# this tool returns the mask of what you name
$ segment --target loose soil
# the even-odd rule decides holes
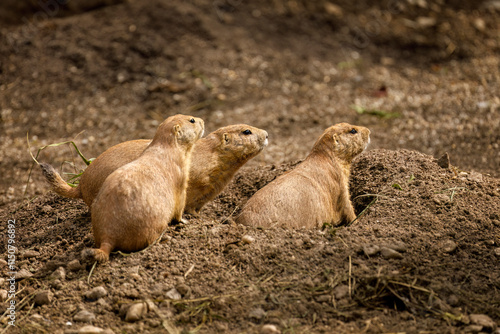
[[[266,1],[89,1],[70,0],[67,7],[45,9],[37,2],[3,1],[0,9],[0,79],[0,222],[2,259],[7,260],[7,221],[16,219],[17,270],[33,275],[17,282],[16,328],[7,327],[7,317],[0,319],[7,333],[78,333],[87,323],[78,321],[78,313],[84,309],[96,315],[90,324],[117,333],[265,333],[271,324],[281,333],[443,333],[494,332],[500,323],[500,56],[498,1],[401,2],[367,1],[348,2]],[[177,112],[203,117],[208,132],[228,124],[246,123],[268,130],[271,145],[239,171],[230,185],[196,217],[188,217],[189,223],[169,227],[159,243],[137,254],[112,254],[110,262],[93,268],[80,257],[81,250],[93,246],[88,210],[82,201],[65,199],[50,192],[37,165],[29,174],[33,163],[27,144],[34,155],[44,145],[72,140],[87,158],[95,157],[112,145],[130,139],[151,138],[159,122]],[[353,163],[350,188],[358,219],[347,227],[324,226],[321,230],[254,229],[235,224],[233,220],[250,195],[301,161],[325,127],[343,120],[372,130],[371,147]],[[77,173],[86,167],[70,145],[45,148],[37,159],[55,165],[63,173]],[[124,321],[128,306],[144,302],[147,311],[138,322]],[[107,293],[96,300],[86,294],[96,287],[103,287]],[[487,315],[492,323],[479,323],[475,314]],[[49,290],[52,298],[46,305],[40,296]],[[2,278],[8,278],[6,263],[2,264]],[[9,306],[2,294],[1,313]]]

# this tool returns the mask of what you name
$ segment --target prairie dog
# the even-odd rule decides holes
[[[356,216],[350,200],[348,188],[350,167],[353,159],[365,150],[370,141],[369,135],[370,131],[366,127],[355,126],[345,123],[341,123],[327,128],[316,142],[307,158],[293,170],[283,175],[256,192],[248,201],[235,221],[245,225],[268,227],[275,226],[298,228],[302,227],[311,228],[321,227],[323,223],[329,223],[335,225],[348,223],[354,220]]]
[[[92,229],[97,249],[93,250],[94,258],[101,263],[107,261],[112,250],[117,249],[128,252],[143,249],[156,240],[171,221],[180,221],[184,209],[191,153],[194,142],[203,134],[204,126],[203,120],[195,117],[183,115],[176,115],[168,118],[160,124],[152,141],[137,159],[117,169],[107,177],[91,207]]]

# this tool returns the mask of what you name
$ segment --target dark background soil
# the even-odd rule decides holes
[[[7,219],[17,219],[16,235],[19,249],[17,265],[35,276],[19,282],[17,301],[26,300],[17,312],[17,328],[7,330],[14,333],[49,333],[78,331],[84,324],[73,319],[83,308],[96,315],[93,325],[120,333],[194,331],[207,332],[261,332],[264,324],[274,324],[282,333],[343,333],[418,332],[454,333],[495,330],[494,326],[477,325],[473,314],[485,314],[498,324],[500,320],[500,148],[500,27],[498,1],[331,1],[159,1],[68,1],[67,7],[47,1],[6,1],[0,3],[0,213],[4,255]],[[93,246],[88,212],[83,202],[67,200],[50,193],[37,167],[26,184],[32,160],[28,152],[27,137],[34,155],[41,146],[72,139],[88,159],[117,143],[135,138],[151,138],[159,122],[177,112],[203,117],[208,132],[228,124],[246,123],[268,130],[271,144],[236,175],[234,182],[196,218],[192,217],[189,224],[172,227],[159,245],[128,257],[113,256],[109,264],[96,267],[88,283],[90,265],[70,266],[83,248]],[[351,193],[357,212],[365,214],[347,228],[326,227],[321,231],[257,230],[236,225],[231,220],[251,194],[302,159],[326,126],[343,121],[369,127],[373,143],[352,167]],[[71,147],[65,145],[44,149],[38,158],[68,173],[85,167]],[[119,313],[122,305],[149,300],[150,311],[141,320],[128,324]],[[35,294],[49,289],[54,295],[50,304],[32,307]],[[89,302],[83,294],[96,286],[104,286],[108,296]],[[452,166],[443,169],[435,161],[448,151]],[[173,287],[183,293],[180,300],[170,300]],[[66,277],[53,277],[52,272],[62,265]],[[240,241],[245,234],[256,239],[248,245]]]

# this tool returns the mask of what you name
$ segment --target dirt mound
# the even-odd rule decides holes
[[[27,301],[18,311],[17,317],[28,316],[12,333],[28,332],[33,333],[54,332],[83,327],[79,316],[83,309],[93,314],[92,325],[117,331],[160,332],[173,328],[211,333],[224,331],[258,333],[264,324],[273,324],[282,331],[355,333],[405,330],[410,333],[430,329],[444,333],[462,332],[475,318],[471,314],[486,314],[496,321],[500,321],[498,284],[499,278],[498,258],[500,219],[498,214],[500,181],[477,173],[457,173],[455,167],[440,167],[434,157],[411,151],[372,150],[362,155],[353,164],[351,187],[356,210],[364,213],[351,226],[338,228],[326,225],[322,231],[273,229],[265,230],[235,225],[230,217],[255,191],[297,164],[242,169],[228,188],[196,218],[191,218],[189,224],[169,227],[160,243],[144,251],[125,256],[115,253],[108,264],[94,267],[80,259],[80,251],[93,245],[87,208],[81,201],[63,199],[51,194],[41,196],[12,214],[13,206],[1,212],[2,220],[16,219],[18,266],[34,275],[20,282],[17,300]],[[129,306],[143,301],[148,312],[137,322],[124,322]],[[49,290],[54,293],[50,305],[30,307],[36,294]],[[99,295],[96,299],[88,294],[96,287],[103,287],[106,292]],[[1,233],[6,236],[6,226],[2,224]]]

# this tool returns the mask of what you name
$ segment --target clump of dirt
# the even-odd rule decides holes
[[[89,215],[82,201],[64,199],[52,194],[43,195],[14,212],[15,205],[2,212],[2,220],[16,219],[18,267],[32,273],[32,277],[19,281],[17,300],[29,301],[16,313],[19,318],[26,317],[13,332],[62,332],[81,327],[78,315],[83,309],[93,314],[92,325],[117,331],[154,332],[173,328],[211,333],[220,331],[259,333],[264,324],[270,324],[282,331],[355,333],[364,330],[371,332],[404,330],[411,332],[432,329],[443,333],[462,332],[471,322],[470,314],[486,314],[496,321],[500,320],[498,285],[498,258],[500,219],[498,215],[500,181],[478,173],[457,172],[456,167],[441,168],[434,157],[411,151],[372,150],[361,155],[353,164],[351,185],[352,197],[357,210],[364,213],[349,227],[325,226],[323,230],[256,229],[235,224],[230,217],[254,192],[297,164],[244,168],[237,174],[232,184],[195,218],[191,217],[189,223],[169,227],[159,243],[143,251],[129,255],[113,254],[109,263],[94,268],[79,257],[82,250],[93,245]],[[51,304],[31,307],[34,296],[47,289],[54,293]],[[128,307],[143,302],[145,311],[137,322],[127,318]],[[94,299],[88,296],[98,286],[106,292]]]

